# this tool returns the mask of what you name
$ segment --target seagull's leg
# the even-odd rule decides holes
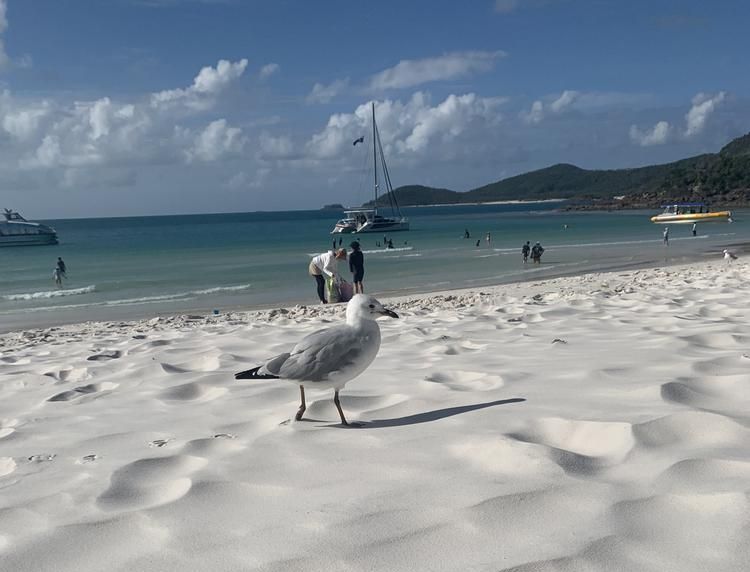
[[[296,421],[300,421],[306,409],[305,396],[304,387],[300,384],[300,389],[301,403],[295,418]]]
[[[334,402],[336,406],[340,416],[342,424],[346,426],[350,425],[349,424],[346,419],[340,404],[339,395],[339,391],[335,390],[334,398]]]

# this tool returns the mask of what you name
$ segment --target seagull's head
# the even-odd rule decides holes
[[[380,316],[388,316],[394,318],[399,318],[398,314],[385,308],[377,299],[371,296],[363,294],[356,294],[348,303],[346,313],[348,323],[362,319],[375,320]]]

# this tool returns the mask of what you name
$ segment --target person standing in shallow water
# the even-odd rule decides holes
[[[664,231],[663,232],[663,241],[665,246],[668,246],[669,242],[669,227],[665,227]]]
[[[522,252],[523,262],[525,265],[528,261],[528,258],[531,250],[530,241],[526,241],[522,248]]]
[[[66,265],[62,258],[58,257],[56,265],[62,275],[63,278],[66,278]]]
[[[544,251],[544,249],[539,242],[536,242],[534,246],[531,249],[531,257],[534,264],[540,264],[542,255]]]
[[[694,238],[697,234],[697,225],[695,222],[692,226],[692,235]]]
[[[350,245],[352,249],[352,252],[349,257],[349,266],[353,276],[354,293],[364,293],[363,285],[364,267],[364,258],[358,241],[353,241]]]

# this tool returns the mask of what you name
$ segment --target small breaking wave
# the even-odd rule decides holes
[[[363,250],[362,252],[366,254],[384,254],[396,252],[400,252],[413,250],[414,246],[402,246],[404,247],[385,248],[369,250]]]
[[[385,248],[378,248],[370,250],[362,250],[363,254],[385,254],[399,252],[414,250],[414,246],[401,246],[403,247]],[[312,258],[319,255],[321,253],[307,253],[307,257],[308,256]]]
[[[187,299],[191,299],[196,296],[214,294],[220,292],[228,292],[245,290],[251,288],[251,284],[234,286],[216,287],[200,290],[154,296],[150,296],[128,299],[112,300],[103,302],[103,305],[112,306],[123,305],[127,305],[165,301],[183,301]]]
[[[101,307],[121,306],[175,302],[183,302],[192,300],[199,296],[215,294],[221,292],[235,292],[250,289],[252,284],[234,286],[216,287],[206,289],[170,294],[121,299],[98,301],[94,301],[87,303],[36,307],[32,308],[26,308],[24,312],[33,312],[72,309],[96,306]],[[45,299],[69,295],[90,293],[95,291],[94,285],[83,288],[40,293],[4,295],[4,299],[16,301],[25,301],[39,299]],[[52,296],[45,296],[41,294],[52,294]],[[1,315],[8,312],[0,312]]]
[[[11,301],[17,301],[43,299],[47,299],[68,296],[72,296],[86,294],[96,291],[96,285],[90,285],[85,287],[72,289],[65,289],[28,293],[11,294],[2,296],[3,299]]]

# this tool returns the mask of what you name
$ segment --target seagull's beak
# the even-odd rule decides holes
[[[385,308],[383,308],[380,313],[383,315],[388,316],[392,318],[399,318],[398,314],[392,311]]]

